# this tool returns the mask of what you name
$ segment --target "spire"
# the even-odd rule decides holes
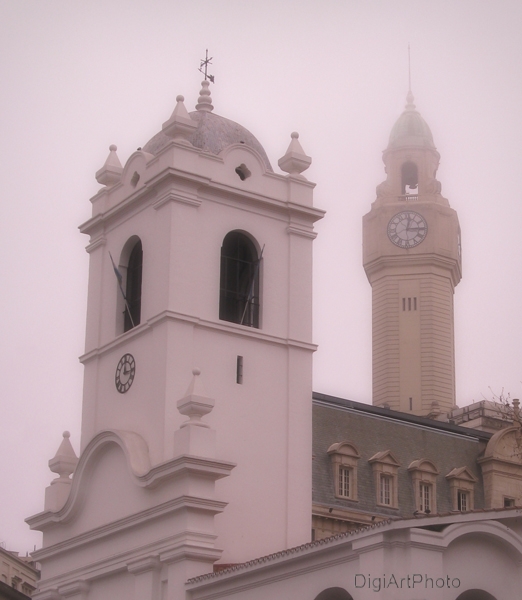
[[[411,89],[412,89],[411,82],[411,62],[410,45],[408,42],[408,93],[406,99],[407,104],[405,105],[406,110],[415,110],[415,105],[413,104],[414,98]]]
[[[213,109],[212,101],[209,88],[210,84],[208,80],[204,80],[201,84],[202,86],[196,107],[196,110],[206,112],[211,112]]]

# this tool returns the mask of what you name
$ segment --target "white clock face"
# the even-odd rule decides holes
[[[427,224],[424,218],[419,213],[411,211],[404,211],[397,214],[389,221],[387,231],[390,241],[400,248],[408,249],[416,246],[424,240],[427,234]]]

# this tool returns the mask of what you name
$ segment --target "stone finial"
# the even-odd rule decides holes
[[[405,106],[406,110],[415,110],[416,107],[414,103],[414,97],[411,91],[412,90],[409,90],[406,98],[406,102],[407,102]]]
[[[196,110],[206,112],[211,112],[213,109],[212,101],[209,88],[209,81],[205,80],[201,83],[202,86],[196,107]]]
[[[184,104],[184,96],[178,95],[176,98],[177,103],[171,116],[162,126],[163,133],[177,141],[187,144],[189,144],[188,138],[189,138],[197,127],[197,124],[189,115]]]
[[[296,131],[291,134],[291,141],[285,155],[279,159],[278,164],[281,169],[293,176],[296,176],[304,178],[301,173],[310,167],[312,159],[306,155],[299,141],[298,142],[299,135]]]
[[[63,434],[63,439],[55,456],[49,460],[49,466],[50,470],[58,475],[46,489],[45,496],[45,510],[49,510],[55,512],[59,510],[65,505],[70,493],[72,482],[70,476],[74,471],[78,463],[78,459],[70,442],[70,433],[66,430]]]
[[[78,462],[78,459],[70,442],[70,433],[67,431],[63,431],[63,439],[59,447],[57,452],[53,458],[49,460],[49,469],[60,476],[56,480],[69,480],[69,477],[74,471]]]
[[[95,175],[96,179],[99,183],[108,187],[112,186],[120,181],[122,176],[123,168],[119,159],[116,153],[117,149],[116,145],[113,144],[109,146],[110,153],[102,168],[97,171]]]
[[[177,406],[180,413],[189,417],[189,420],[182,424],[181,428],[191,425],[208,428],[209,426],[201,421],[202,417],[211,412],[215,404],[214,400],[206,395],[200,377],[201,372],[198,368],[192,370],[193,376],[191,382],[184,397],[177,402]]]

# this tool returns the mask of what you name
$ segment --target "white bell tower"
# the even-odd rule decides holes
[[[182,95],[159,133],[121,165],[113,145],[107,161],[95,176],[104,187],[92,199],[93,215],[80,229],[91,238],[87,249],[90,259],[86,346],[82,359],[85,369],[80,466],[85,481],[100,469],[106,486],[121,484],[129,497],[126,518],[138,520],[170,499],[162,482],[173,478],[196,503],[205,486],[201,478],[216,482],[215,498],[207,493],[202,512],[210,518],[209,502],[215,502],[215,546],[210,532],[207,565],[190,570],[205,572],[213,562],[236,563],[309,541],[311,528],[311,463],[312,323],[312,260],[313,224],[325,214],[312,206],[313,185],[301,174],[310,164],[295,133],[279,165],[286,174],[275,174],[259,141],[241,125],[214,114],[208,82],[204,80],[195,112],[187,113]],[[67,497],[68,468],[50,497],[45,512],[29,519],[31,525],[49,532],[40,557],[45,571],[46,544],[75,542],[74,517],[97,509],[94,491],[81,500]],[[136,553],[130,571],[141,569],[159,579],[170,554],[164,549],[155,555]],[[99,467],[103,439],[121,448],[122,457]],[[119,493],[114,489],[114,506],[107,506],[108,521],[118,518]],[[197,525],[197,505],[185,526],[211,530],[208,522]],[[134,474],[131,484],[121,471],[110,474],[115,465]],[[182,454],[191,466],[173,469]],[[91,516],[92,528],[104,527],[104,520]],[[55,459],[53,464],[72,464],[75,458]]]
[[[435,177],[440,157],[435,147],[430,129],[413,104],[411,90],[408,94],[406,108],[392,129],[388,146],[383,155],[387,177],[377,188],[377,197],[368,213],[363,217],[363,264],[372,287],[373,351],[373,404],[418,415],[435,417],[439,414],[448,412],[455,407],[455,371],[453,293],[461,278],[460,230],[457,214],[441,194],[441,186]]]

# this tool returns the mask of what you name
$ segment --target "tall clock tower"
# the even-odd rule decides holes
[[[454,316],[453,301],[454,289],[461,279],[461,261],[460,230],[457,214],[441,194],[441,186],[436,176],[440,156],[436,149],[430,129],[413,104],[413,95],[409,91],[405,110],[394,125],[383,158],[387,178],[377,188],[377,197],[368,213],[363,217],[363,264],[372,289],[373,365],[373,404],[419,415],[434,417],[455,408]]]

